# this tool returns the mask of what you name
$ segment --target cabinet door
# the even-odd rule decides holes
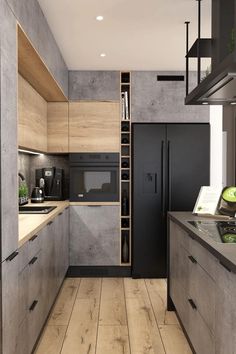
[[[8,258],[2,263],[2,345],[4,354],[12,354],[17,352],[16,350],[18,333],[19,321],[19,313],[18,309],[19,303],[19,286],[18,275],[19,261],[19,257],[17,251]]]
[[[51,307],[54,300],[56,294],[55,283],[55,242],[55,227],[54,220],[42,229],[42,254],[43,272],[42,277],[43,275],[43,286],[42,284],[44,299],[44,308],[43,313],[47,314]]]
[[[236,324],[236,305],[235,301],[236,295],[236,274],[230,272],[219,263],[217,267],[217,286],[218,288],[216,294],[216,328],[215,332],[216,342],[216,354],[236,354],[236,330],[235,332]]]
[[[119,216],[119,206],[98,206],[94,207],[86,206],[70,206],[70,239],[69,243],[70,261],[70,265],[100,266],[113,265],[120,265],[120,253]]]
[[[47,113],[47,137],[48,147],[47,151],[56,153],[65,152],[69,152],[69,116],[68,118],[69,113],[68,111],[69,107],[67,102],[49,102],[47,108],[48,108]]]
[[[28,82],[19,75],[18,76],[18,140],[18,144],[20,147],[46,152],[47,150],[47,103],[33,88]]]
[[[78,102],[69,102],[69,152],[119,152],[120,148],[119,138],[120,122],[120,117],[119,112],[120,106],[118,102],[97,102],[99,101],[91,102],[82,101]]]

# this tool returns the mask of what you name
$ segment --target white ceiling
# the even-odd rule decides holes
[[[198,2],[193,0],[66,0],[38,0],[69,69],[75,70],[185,70],[185,28],[184,24],[186,20],[191,21],[190,28],[190,44],[194,41],[197,35],[197,10]],[[211,0],[202,0],[202,37],[209,37],[211,33]],[[95,20],[97,15],[103,15],[104,19],[101,23]],[[100,57],[100,53],[107,53],[105,58]]]

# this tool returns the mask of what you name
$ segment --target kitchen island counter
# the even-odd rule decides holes
[[[211,253],[231,271],[236,273],[236,244],[230,243],[228,244],[214,241],[211,237],[197,229],[197,228],[190,224],[189,221],[205,221],[203,222],[210,221],[229,221],[229,220],[223,220],[219,218],[215,217],[216,218],[208,217],[195,216],[190,212],[169,212],[168,215],[169,219],[173,221],[177,224],[183,229],[194,239],[198,242]],[[229,219],[232,221],[236,221],[236,219]]]

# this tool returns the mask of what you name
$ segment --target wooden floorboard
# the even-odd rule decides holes
[[[102,282],[101,302],[100,307],[99,322],[99,326],[106,325],[118,325],[122,326],[123,325],[127,325],[126,307],[125,305],[124,288],[123,279],[119,278],[104,278]]]
[[[167,284],[165,279],[100,278],[67,278],[64,283],[35,352],[37,354],[191,354],[192,352],[177,319],[175,313],[166,311],[166,300]]]
[[[43,333],[40,341],[35,351],[35,354],[59,354],[61,351],[67,327],[65,326],[47,325]]]
[[[150,298],[156,319],[158,325],[169,324],[179,324],[176,314],[172,311],[167,311],[167,284],[165,279],[146,279],[145,282]]]
[[[74,278],[67,278],[65,280],[59,295],[51,313],[48,324],[51,325],[62,325],[67,326],[69,323],[70,318],[72,310],[75,300],[78,289],[80,283],[80,279]]]

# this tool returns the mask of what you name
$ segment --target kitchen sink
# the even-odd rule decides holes
[[[55,206],[20,206],[19,209],[19,214],[47,214],[49,213],[57,207]]]

